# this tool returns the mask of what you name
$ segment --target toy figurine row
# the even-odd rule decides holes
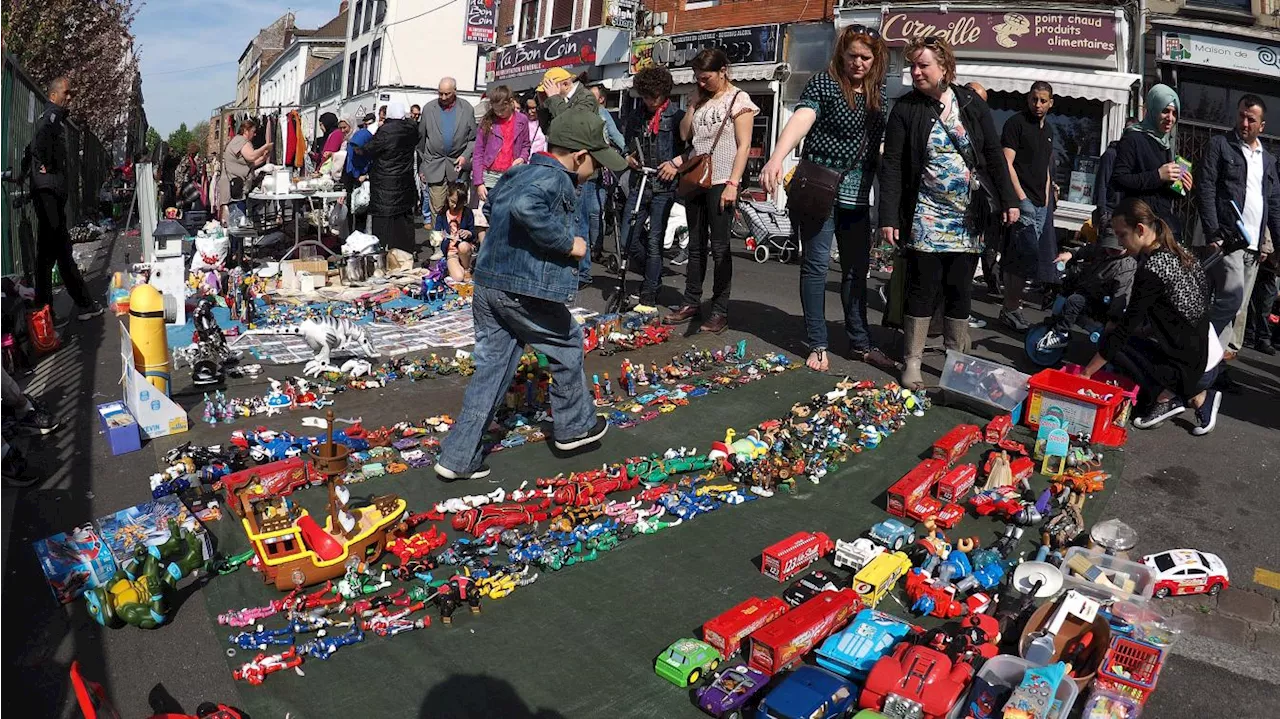
[[[387,636],[429,626],[429,618],[412,616],[431,602],[438,609],[442,623],[450,624],[454,610],[465,602],[477,614],[482,598],[499,599],[539,578],[533,567],[554,570],[596,559],[626,539],[672,527],[718,507],[746,502],[771,493],[766,486],[745,484],[769,476],[772,487],[788,485],[801,475],[817,481],[850,453],[878,445],[880,438],[903,426],[908,415],[922,414],[927,403],[893,384],[883,389],[845,380],[832,392],[795,405],[785,418],[764,422],[739,439],[731,430],[704,455],[683,448],[582,473],[536,481],[535,487],[444,500],[427,513],[406,516],[390,531],[386,548],[398,561],[373,568],[351,563],[342,581],[306,595],[298,590],[265,606],[228,612],[218,620],[230,626],[249,626],[269,616],[285,613],[286,627],[232,635],[237,646],[265,651],[270,645],[296,645],[283,653],[259,655],[235,673],[237,677],[256,683],[271,671],[295,666],[314,652],[326,659],[338,646],[363,639],[367,631]],[[465,535],[449,543],[436,525],[414,534],[416,524],[446,520]],[[347,630],[330,639],[334,647],[300,641],[298,634],[321,630]],[[609,500],[612,494],[640,489],[629,499]],[[443,566],[453,568],[450,577],[434,577]],[[389,592],[393,579],[409,584]],[[525,528],[546,521],[546,531]],[[752,472],[755,465],[771,467],[765,472]],[[316,618],[299,622],[299,613]]]
[[[739,716],[755,703],[761,716],[848,717],[861,708],[867,717],[1058,719],[1069,714],[1079,691],[1093,685],[1082,716],[1092,719],[1135,719],[1152,691],[1178,626],[1142,600],[1163,586],[1143,571],[1204,566],[1219,590],[1229,582],[1225,567],[1216,556],[1187,549],[1145,557],[1141,566],[1091,548],[1062,552],[1085,529],[1080,511],[1088,494],[1102,489],[1101,457],[1089,446],[1067,449],[1038,441],[1035,450],[1047,458],[1075,456],[1075,469],[1048,460],[1041,465],[1048,485],[1038,494],[1032,490],[1033,468],[1024,446],[1010,439],[1011,418],[1002,415],[985,426],[959,425],[933,444],[930,456],[888,488],[886,506],[892,516],[852,541],[830,540],[823,532],[799,532],[762,550],[760,572],[783,583],[796,578],[777,598],[750,598],[702,625],[702,639],[679,638],[655,658],[654,673],[680,687],[696,686],[694,702],[712,717]],[[1008,523],[989,548],[976,537],[948,539],[941,527],[953,527],[965,511],[958,506],[977,488],[970,504],[977,516],[995,516]],[[876,609],[886,597],[892,598],[900,579],[910,613],[949,621],[931,632]],[[985,441],[987,485],[978,490],[976,465],[957,463]],[[1039,527],[1042,545],[1029,560],[1020,545],[1024,528]],[[1131,528],[1112,526],[1098,536],[1134,536]],[[836,570],[804,571],[827,555]],[[1002,637],[1018,640],[1004,646],[1022,656],[999,655]],[[1038,599],[1057,597],[1053,605],[1033,614]],[[817,667],[799,664],[812,651]],[[1023,460],[1011,471],[1009,452]]]

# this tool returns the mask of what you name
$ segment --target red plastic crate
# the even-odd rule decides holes
[[[1038,429],[1041,416],[1051,405],[1063,409],[1068,422],[1068,429],[1073,435],[1088,432],[1093,443],[1117,447],[1127,442],[1127,433],[1123,425],[1127,419],[1127,398],[1119,388],[1055,369],[1045,369],[1033,376],[1029,381],[1030,392],[1026,401],[1025,423],[1033,429]],[[1081,390],[1093,394],[1081,394]]]
[[[1130,696],[1144,703],[1155,688],[1163,662],[1163,651],[1158,647],[1122,636],[1116,636],[1113,640],[1098,670],[1095,682],[1097,686]]]
[[[1128,403],[1128,407],[1123,407],[1122,425],[1127,427],[1129,415],[1137,404],[1140,390],[1140,386],[1132,379],[1123,375],[1116,374],[1101,370],[1093,375],[1092,379],[1118,388]],[[1074,376],[1079,376],[1084,372],[1084,367],[1070,363],[1065,363],[1062,368],[1066,372]]]

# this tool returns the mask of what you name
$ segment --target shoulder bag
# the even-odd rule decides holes
[[[677,189],[678,197],[686,198],[707,190],[711,188],[713,166],[712,157],[724,131],[725,127],[732,118],[732,109],[741,90],[735,92],[729,103],[724,117],[716,134],[710,152],[692,155],[682,164],[678,171],[679,175]]]
[[[970,135],[969,152],[965,152],[945,121],[934,107],[934,114],[956,150],[961,156],[971,174],[970,200],[966,216],[966,223],[971,232],[982,234],[1000,217],[1002,210],[995,186],[987,172],[977,167],[976,158],[977,149],[972,142],[972,131]]]

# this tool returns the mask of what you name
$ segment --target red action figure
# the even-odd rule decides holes
[[[558,507],[552,508],[548,499],[536,505],[516,503],[490,504],[456,513],[452,520],[452,528],[480,537],[492,528],[512,529],[523,525],[546,520],[559,514],[563,510]]]
[[[455,575],[444,584],[440,586],[432,599],[439,609],[442,623],[451,625],[453,612],[461,604],[465,602],[469,605],[472,614],[479,614],[481,610],[480,605],[480,593],[475,587],[472,579],[464,575]]]
[[[274,655],[259,654],[252,660],[233,672],[233,678],[237,680],[243,680],[254,686],[261,685],[267,675],[289,668],[293,668],[302,664],[303,659],[298,655],[295,647],[291,647],[284,652]]]
[[[386,543],[386,549],[400,559],[401,565],[406,564],[412,560],[423,558],[446,543],[446,534],[440,530],[433,524],[428,531],[405,536],[391,536]],[[402,523],[399,527],[404,527],[407,523]]]

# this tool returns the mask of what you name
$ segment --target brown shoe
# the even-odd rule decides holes
[[[663,324],[670,325],[679,324],[690,320],[699,314],[700,308],[696,305],[683,305],[678,309],[666,315],[663,319]]]
[[[706,332],[714,334],[718,334],[726,330],[728,325],[727,316],[720,314],[713,314],[708,320],[701,325],[700,332]]]
[[[851,352],[850,358],[867,364],[887,372],[900,372],[903,366],[886,355],[878,348],[873,347],[864,351],[855,350]]]
[[[1230,362],[1234,361],[1237,357],[1237,352],[1233,350],[1224,350],[1223,358],[1222,358],[1224,362]]]

